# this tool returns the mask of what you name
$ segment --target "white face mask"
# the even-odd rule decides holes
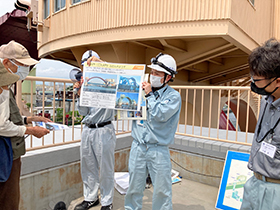
[[[2,103],[7,99],[9,99],[9,90],[6,90],[1,87],[0,88],[2,89],[2,93],[0,95],[0,105]]]
[[[28,76],[29,72],[29,66],[22,66],[18,65],[11,60],[10,60],[16,67],[17,65],[17,72],[13,74],[17,74],[20,78],[19,80],[23,80]],[[12,74],[13,72],[9,69]]]
[[[161,87],[163,84],[162,82],[161,84],[161,79],[165,77],[160,77],[152,75],[150,75],[150,80],[151,86],[157,88],[157,87]]]

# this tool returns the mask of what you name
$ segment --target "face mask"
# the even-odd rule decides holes
[[[251,82],[251,91],[252,91],[260,95],[270,95],[274,93],[278,88],[277,86],[272,92],[268,92],[264,89],[267,87],[274,81],[278,78],[276,76],[276,78],[266,85],[265,87],[261,88],[257,87],[254,82]]]
[[[150,78],[151,86],[157,88],[158,87],[160,87],[164,84],[162,82],[161,84],[161,79],[164,77],[153,76],[155,75],[150,75]]]
[[[29,72],[29,66],[20,66],[15,63],[11,60],[10,60],[16,67],[17,65],[17,72],[13,74],[17,74],[20,78],[19,80],[23,80],[28,76]],[[10,72],[14,73],[10,70],[9,68]]]
[[[9,98],[9,90],[6,90],[1,87],[0,88],[2,89],[2,93],[0,95],[0,104],[4,102],[5,100]]]

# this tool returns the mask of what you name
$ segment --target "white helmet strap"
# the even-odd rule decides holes
[[[92,50],[89,50],[89,55],[86,59],[85,57],[81,62],[81,65],[83,65],[83,63],[87,61],[91,56],[92,58]]]
[[[155,88],[153,89],[158,90],[164,87],[166,83],[167,84],[169,82],[173,82],[173,79],[172,78],[166,82],[166,78],[168,74],[164,72],[164,78],[162,86],[158,87],[159,88]],[[172,75],[171,74],[171,76],[172,76]]]

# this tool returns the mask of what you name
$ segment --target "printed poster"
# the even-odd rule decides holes
[[[120,110],[140,111],[141,101],[142,83],[145,71],[145,64],[131,64],[109,63],[92,62],[90,66],[85,63],[83,74],[84,81],[82,85],[80,100],[80,105],[89,107],[106,108]]]
[[[222,176],[218,195],[216,205],[216,209],[227,210],[239,210],[241,206],[242,202],[244,189],[243,187],[247,180],[253,176],[253,172],[247,168],[249,157],[248,153],[237,152],[233,151],[228,151],[227,154],[224,167]]]

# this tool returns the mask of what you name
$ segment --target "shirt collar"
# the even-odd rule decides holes
[[[273,100],[274,99],[272,95],[270,95],[266,97],[265,96],[265,100],[270,104],[272,104]]]
[[[167,90],[168,86],[168,84],[165,85],[165,86],[160,89],[156,91],[154,91],[154,94],[159,94],[157,95],[162,96],[165,91]]]
[[[272,95],[270,95],[266,97],[267,102],[274,107],[280,110],[280,108],[277,107],[280,107],[280,98],[274,101],[273,102],[274,98]]]

